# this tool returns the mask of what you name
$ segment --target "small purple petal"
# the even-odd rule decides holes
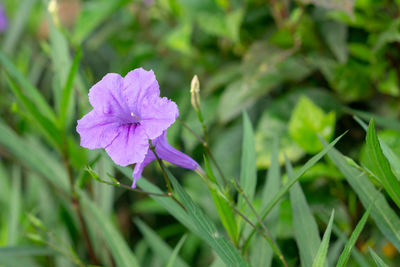
[[[82,119],[78,120],[78,124],[76,128],[81,137],[81,141],[80,145],[87,148],[92,149],[103,148],[111,143],[114,139],[119,133],[119,127],[120,123],[117,122],[111,117],[106,116],[93,110],[85,115]]]
[[[136,181],[140,178],[143,171],[144,167],[153,161],[157,159],[156,158],[153,152],[149,149],[143,161],[136,164],[134,169],[133,172],[133,179],[132,188],[135,188],[136,186]]]
[[[153,145],[155,146],[155,150],[160,159],[167,161],[173,164],[183,168],[194,170],[200,168],[199,164],[191,158],[185,154],[177,150],[169,145],[166,136],[166,131],[164,131],[162,135],[152,141]],[[133,174],[133,180],[132,187],[135,188],[136,186],[136,182],[141,176],[143,170],[145,166],[156,159],[154,153],[149,149],[143,161],[137,163],[134,169]]]
[[[120,132],[118,136],[112,141],[112,143],[105,147],[106,151],[115,163],[122,166],[126,166],[135,163],[142,162],[144,159],[147,152],[149,146],[147,137],[145,133],[142,128],[134,124],[126,124],[120,126]]]
[[[160,159],[167,161],[173,164],[183,168],[194,170],[198,167],[199,167],[199,164],[190,157],[169,145],[166,137],[166,133],[165,131],[162,135],[155,140],[155,148],[156,152]]]
[[[152,139],[158,137],[168,128],[174,123],[179,114],[178,108],[175,102],[169,100],[165,97],[161,98],[152,96],[154,97],[147,98],[142,102],[141,119],[141,124],[144,128],[149,138]]]

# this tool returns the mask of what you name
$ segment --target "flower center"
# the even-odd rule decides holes
[[[133,119],[135,120],[132,122],[136,124],[140,122],[140,117],[135,114],[132,112],[130,114]]]

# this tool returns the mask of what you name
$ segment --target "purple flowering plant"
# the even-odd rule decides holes
[[[166,135],[167,130],[176,120],[179,115],[177,104],[165,97],[161,97],[158,83],[153,72],[139,68],[129,72],[125,77],[114,73],[110,73],[106,75],[89,90],[89,101],[93,109],[79,120],[76,128],[81,138],[81,146],[90,149],[104,148],[113,161],[118,165],[125,166],[132,164],[136,164],[133,171],[133,180],[132,187],[136,188],[136,182],[140,177],[145,166],[157,158],[151,149],[149,141],[150,139],[159,158],[181,167],[193,170],[200,168],[198,163],[188,156],[172,147],[168,143]]]

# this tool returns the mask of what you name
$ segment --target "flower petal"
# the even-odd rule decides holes
[[[141,178],[141,175],[145,166],[149,164],[151,162],[155,160],[156,160],[156,158],[153,152],[149,149],[143,161],[136,164],[134,169],[133,172],[133,179],[132,188],[135,188],[136,186],[136,181]]]
[[[125,99],[122,93],[123,89],[123,78],[118,74],[113,73],[109,73],[102,78],[102,80],[93,85],[89,92],[89,101],[92,106],[97,112],[102,113],[108,116],[112,116],[116,118],[122,122],[130,120],[130,111],[128,107]]]
[[[175,102],[169,100],[165,97],[162,98],[158,97],[147,97],[142,102],[140,114],[141,114],[141,124],[150,140],[158,137],[172,125],[175,121],[179,114],[178,108]]]
[[[187,155],[177,150],[169,145],[166,136],[166,130],[162,135],[152,142],[155,143],[155,150],[160,159],[167,161],[173,164],[181,167],[184,168],[193,170],[199,167],[199,164]]]
[[[131,113],[132,111],[135,115],[140,116],[140,108],[142,100],[147,97],[152,96],[159,96],[160,92],[159,90],[159,86],[153,71],[147,71],[142,68],[138,68],[132,71],[131,71],[124,77],[123,94],[126,100]]]
[[[80,145],[87,148],[92,149],[103,148],[110,144],[119,133],[119,127],[120,123],[116,122],[114,118],[100,114],[94,110],[93,110],[87,114],[79,120],[76,129],[80,135],[81,141]]]
[[[127,124],[119,126],[120,130],[119,134],[105,149],[108,154],[117,165],[126,166],[135,163],[142,162],[144,159],[149,147],[148,139],[145,133],[141,127],[137,125],[133,124]]]

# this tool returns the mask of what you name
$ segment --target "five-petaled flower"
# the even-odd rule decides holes
[[[136,187],[136,182],[140,177],[144,167],[156,158],[148,145],[151,139],[158,157],[181,167],[194,170],[200,166],[193,159],[173,148],[167,143],[166,131],[175,121],[179,114],[177,105],[172,101],[160,96],[159,86],[153,71],[149,71],[139,68],[128,73],[125,77],[112,73],[108,74],[91,88],[89,94],[89,102],[94,109],[78,121],[77,130],[81,137],[81,146],[91,149],[104,148],[113,161],[118,165],[125,166],[136,163],[133,174],[133,182],[132,187]]]

